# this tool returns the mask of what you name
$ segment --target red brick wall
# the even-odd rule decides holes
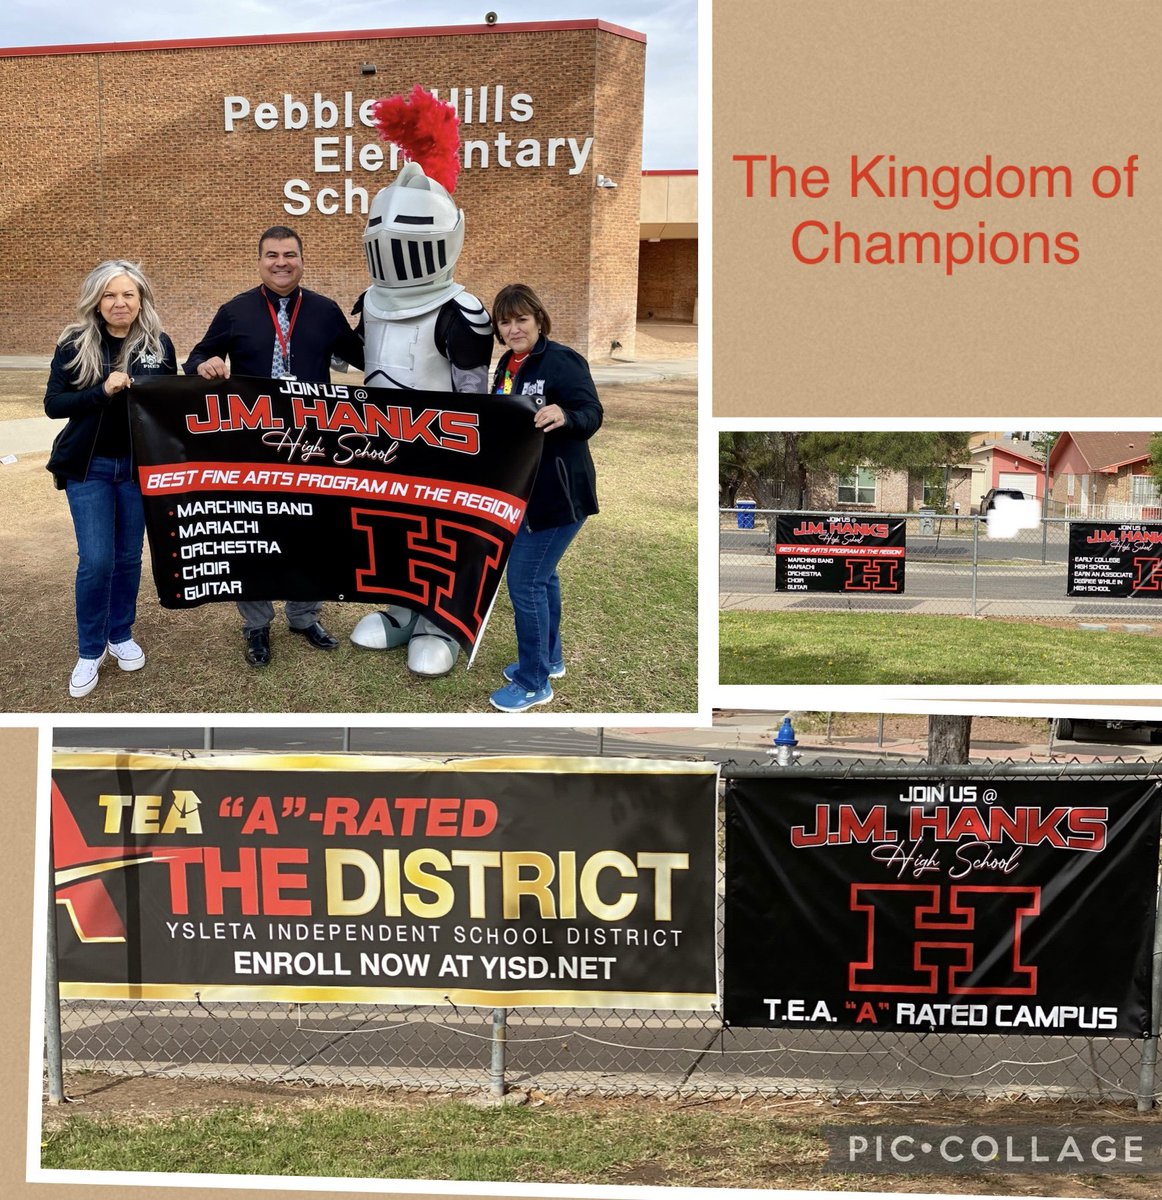
[[[466,239],[455,278],[488,303],[502,284],[522,279],[540,290],[554,318],[554,335],[590,355],[608,354],[610,338],[631,339],[635,314],[645,45],[635,38],[581,22],[558,27],[408,36],[172,48],[0,57],[0,159],[6,166],[0,246],[7,286],[0,294],[0,353],[48,353],[72,312],[80,281],[95,262],[115,256],[141,261],[155,288],[164,325],[184,358],[222,301],[257,282],[257,233],[273,224],[290,224],[304,238],[305,284],[349,307],[367,283],[361,240],[364,214],[343,212],[344,179],[373,195],[393,177],[389,168],[315,173],[315,138],[352,135],[355,153],[379,137],[364,125],[326,129],[284,129],[283,94],[312,106],[315,93],[340,103],[350,90],[356,115],[361,101],[425,85],[447,99],[451,88],[506,87],[505,109],[516,91],[531,96],[531,120],[461,124],[461,141],[488,140],[491,166],[464,169],[455,194],[466,215]],[[552,169],[496,166],[497,131],[508,134],[511,163],[523,138],[537,140],[544,165],[551,137],[595,140],[578,174],[566,144]],[[339,191],[339,214],[288,214],[283,183],[295,178]],[[224,132],[224,95],[277,104],[278,127],[263,131],[249,119]],[[617,192],[595,188],[598,171],[618,179]],[[360,75],[364,62],[376,64],[377,76]]]
[[[656,242],[640,242],[637,319],[654,319],[670,321],[693,321],[697,296],[697,239],[669,239]]]
[[[621,342],[620,354],[633,354],[635,340],[641,200],[641,113],[644,100],[644,59],[627,40],[606,39],[595,44],[594,66],[595,88],[595,129],[591,219],[588,268],[589,280],[590,343],[594,357],[609,356],[613,341]],[[598,173],[616,182],[617,188],[597,188],[594,183]]]

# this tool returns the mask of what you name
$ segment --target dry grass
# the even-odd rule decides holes
[[[491,712],[487,698],[516,652],[511,610],[503,587],[471,672],[461,665],[443,680],[420,682],[407,673],[402,652],[386,654],[356,650],[347,636],[371,605],[326,604],[323,621],[342,642],[337,651],[323,655],[288,634],[279,616],[272,630],[273,663],[261,672],[246,666],[236,610],[232,603],[175,611],[160,609],[146,559],[135,634],[150,656],[145,669],[128,675],[107,664],[97,688],[79,702],[68,697],[67,680],[76,657],[73,588],[75,541],[64,495],[54,489],[40,452],[0,468],[0,508],[3,512],[1,597],[22,651],[0,662],[0,712],[235,712]],[[693,712],[696,708],[696,390],[693,381],[602,387],[606,425],[592,442],[603,512],[589,521],[561,564],[568,676],[559,683],[556,701],[537,712]],[[20,418],[41,413],[44,372],[0,371],[0,410]]]
[[[523,1106],[475,1107],[465,1101],[389,1092],[80,1075],[69,1081],[68,1093],[81,1103],[46,1110],[41,1159],[46,1166],[98,1170],[192,1171],[505,1181],[531,1183],[875,1191],[994,1195],[1098,1196],[1151,1200],[1158,1195],[1155,1177],[1066,1173],[1036,1176],[981,1170],[953,1175],[841,1172],[828,1165],[822,1126],[850,1126],[867,1135],[875,1126],[933,1125],[961,1131],[966,1125],[995,1127],[1101,1125],[1147,1131],[1156,1118],[1134,1114],[1128,1107],[998,1101],[922,1100],[905,1103],[755,1098],[749,1101],[559,1098],[526,1092]]]

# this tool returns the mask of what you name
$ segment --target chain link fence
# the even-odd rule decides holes
[[[906,523],[905,591],[899,595],[840,594],[775,592],[775,521],[780,511],[742,507],[719,510],[719,590],[722,607],[825,611],[830,610],[896,612],[978,616],[1021,616],[1071,619],[1162,620],[1162,599],[1084,598],[1067,596],[1069,519],[1054,517],[1043,519],[1037,528],[1022,530],[1014,538],[989,538],[986,518],[976,515],[848,513],[861,518],[901,520]]]
[[[58,1006],[65,1070],[276,1083],[388,1087],[440,1093],[521,1090],[567,1095],[743,1098],[756,1095],[885,1098],[1072,1098],[1115,1102],[1136,1099],[1142,1109],[1155,1100],[1152,1066],[1158,1039],[981,1035],[964,1032],[900,1033],[861,1031],[743,1029],[724,1026],[717,1012],[535,1008],[494,1009],[319,1003],[71,1001]],[[1060,783],[1076,778],[1162,778],[1162,763],[1040,764],[997,761],[938,768],[920,764],[824,760],[780,770],[758,757],[753,764],[731,763],[722,774],[844,778],[1039,778]],[[720,851],[718,939],[721,954],[723,878]]]

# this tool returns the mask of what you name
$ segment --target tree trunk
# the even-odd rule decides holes
[[[932,764],[944,764],[965,763],[969,762],[969,751],[972,716],[952,716],[932,714],[928,718],[928,750],[927,761]]]

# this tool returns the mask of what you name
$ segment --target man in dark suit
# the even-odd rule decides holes
[[[207,380],[227,380],[231,373],[260,378],[292,378],[307,382],[329,382],[332,355],[361,367],[364,359],[361,342],[337,304],[332,299],[299,286],[303,271],[302,241],[294,230],[282,225],[267,229],[259,238],[259,286],[235,296],[218,310],[207,331],[184,364],[184,371]],[[270,600],[239,601],[247,663],[260,668],[270,662],[270,627],[275,608]],[[285,601],[286,618],[292,632],[302,635],[312,647],[323,650],[333,650],[339,643],[321,624],[322,601]]]

